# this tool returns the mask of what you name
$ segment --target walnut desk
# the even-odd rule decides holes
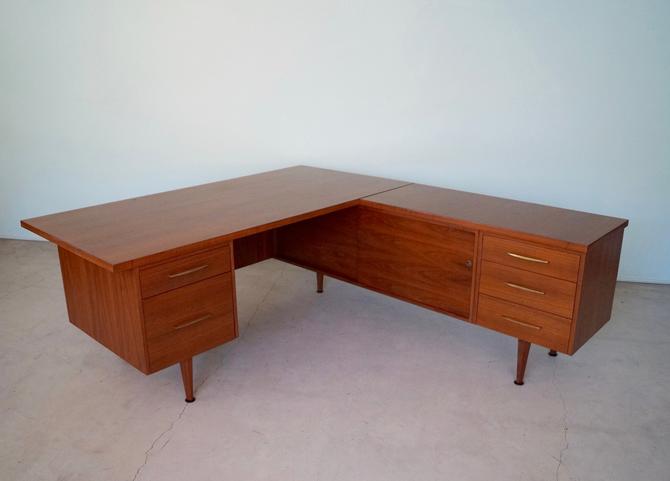
[[[316,271],[317,291],[322,292],[324,274],[518,338],[516,384],[522,385],[531,342],[547,347],[551,356],[559,352],[572,355],[610,319],[624,228],[627,220],[417,184],[301,166],[23,220],[21,226],[57,244],[70,322],[147,375],[180,362],[187,402],[193,400],[192,357],[238,337],[234,270],[272,257]]]

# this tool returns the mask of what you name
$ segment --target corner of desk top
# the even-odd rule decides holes
[[[629,219],[617,218],[616,219],[621,222],[615,227],[607,231],[607,232],[595,239],[587,245],[585,247],[585,251],[587,251],[604,238],[616,232],[621,231],[621,235],[623,236],[623,232],[627,228],[629,224]]]
[[[52,241],[61,249],[65,250],[69,253],[87,261],[109,272],[114,273],[129,269],[133,266],[129,263],[117,264],[112,264],[79,249],[74,248],[66,243]]]
[[[31,223],[31,221],[35,219],[31,218],[29,219],[23,219],[19,222],[21,227],[45,239],[63,249],[96,265],[110,272],[116,272],[127,269],[131,267],[128,263],[118,264],[113,264],[105,261],[82,250],[70,245],[70,244],[42,230]]]

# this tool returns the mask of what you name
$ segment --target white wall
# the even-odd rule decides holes
[[[309,0],[259,1],[0,1],[0,237],[35,238],[18,227],[18,219],[300,163],[421,182],[629,218],[620,273],[622,279],[670,283],[670,1],[371,1],[345,2]]]

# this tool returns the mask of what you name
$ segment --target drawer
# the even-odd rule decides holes
[[[477,323],[485,327],[540,345],[563,352],[567,352],[570,333],[571,321],[567,319],[538,310],[499,300],[482,294],[478,300]]]
[[[236,337],[232,275],[227,273],[157,295],[143,301],[145,328],[150,368],[154,371],[219,345]]]
[[[505,265],[565,280],[576,281],[578,276],[580,260],[579,255],[544,247],[534,244],[508,239],[485,235],[483,243],[483,259]]]
[[[231,271],[231,261],[230,248],[228,244],[216,249],[182,257],[160,264],[140,270],[140,279],[142,294],[144,298],[148,297],[227,272]]]
[[[483,260],[480,281],[480,292],[497,298],[507,300],[555,314],[568,318],[572,318],[574,300],[576,288],[575,283],[538,274],[490,262]]]

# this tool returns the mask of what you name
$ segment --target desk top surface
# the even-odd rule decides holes
[[[364,203],[372,203],[398,209],[421,213],[444,220],[450,220],[477,228],[486,227],[509,233],[521,233],[533,237],[556,241],[565,247],[582,250],[611,231],[628,224],[627,220],[613,217],[484,195],[418,184],[410,184],[401,188],[373,195],[364,199]]]
[[[402,186],[405,182],[303,166],[297,166],[284,169],[78,209],[20,221],[23,227],[107,269],[118,270],[129,268],[159,254],[179,254],[181,249],[196,246],[204,248],[230,238],[240,237],[321,214],[357,203],[360,198]]]
[[[121,270],[218,243],[305,219],[343,208],[363,203],[416,212],[432,217],[464,223],[473,227],[485,226],[562,242],[570,246],[587,246],[614,229],[627,224],[627,220],[546,206],[368,176],[303,166],[297,166],[254,175],[53,214],[20,221],[23,227],[96,264],[110,270]]]

